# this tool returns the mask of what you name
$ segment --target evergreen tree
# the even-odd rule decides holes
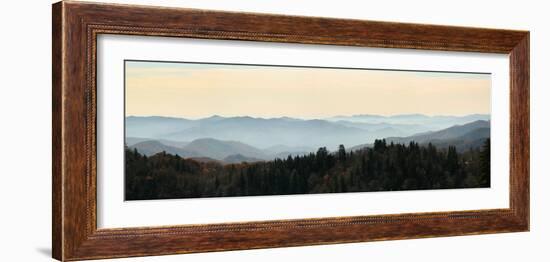
[[[341,144],[340,146],[339,144],[338,155],[338,159],[341,161],[345,161],[346,159],[346,152],[345,148],[343,144]]]
[[[148,199],[265,195],[282,194],[301,194],[335,192],[353,192],[476,187],[488,187],[490,183],[490,140],[488,139],[480,149],[474,149],[459,153],[454,145],[442,150],[431,144],[424,146],[414,142],[404,145],[391,142],[387,144],[386,140],[375,140],[373,147],[365,148],[348,153],[342,144],[334,154],[322,146],[314,153],[262,162],[231,164],[225,165],[213,162],[203,163],[162,152],[149,157],[141,154],[135,149],[125,148],[125,196],[127,200]]]
[[[480,159],[481,178],[480,182],[482,186],[487,187],[489,187],[491,183],[491,166],[490,162],[491,158],[490,147],[490,138],[486,139],[481,150],[479,159]]]

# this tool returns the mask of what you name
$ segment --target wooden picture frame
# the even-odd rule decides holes
[[[525,231],[529,231],[529,32],[505,30],[306,17],[211,11],[189,9],[105,4],[65,1],[53,4],[53,43],[52,50],[53,74],[52,87],[53,115],[52,119],[53,133],[53,202],[52,241],[54,258],[65,261],[74,260],[174,254],[198,252],[341,243]],[[97,229],[96,170],[96,43],[99,34],[110,34],[218,39],[392,48],[493,53],[509,54],[510,61],[510,207],[505,209],[324,218],[235,223],[188,225],[137,228]]]

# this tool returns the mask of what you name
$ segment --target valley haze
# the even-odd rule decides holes
[[[126,133],[125,145],[132,149],[136,149],[146,155],[153,155],[162,152],[173,154],[203,162],[233,163],[267,161],[277,158],[284,159],[290,156],[303,155],[316,151],[321,147],[325,147],[330,151],[336,151],[341,144],[348,150],[355,150],[370,146],[377,139],[385,139],[389,142],[407,144],[412,141],[422,144],[431,143],[437,147],[444,148],[453,145],[460,151],[480,147],[485,139],[490,137],[490,116],[486,114],[474,114],[459,116],[440,115],[430,116],[422,114],[409,114],[385,116],[370,114],[358,114],[347,116],[342,115],[318,119],[305,119],[289,117],[264,118],[247,116],[225,117],[218,115],[197,119],[157,116],[127,116],[125,121]]]

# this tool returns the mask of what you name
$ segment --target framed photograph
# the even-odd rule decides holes
[[[64,1],[53,4],[53,257],[61,261],[354,242],[529,231],[529,31],[522,31],[243,13]]]

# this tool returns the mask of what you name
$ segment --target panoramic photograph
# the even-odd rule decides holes
[[[126,60],[124,65],[125,79],[125,200],[141,200],[361,192],[479,188],[490,188],[490,139],[491,75],[484,73],[419,71],[293,66]]]

